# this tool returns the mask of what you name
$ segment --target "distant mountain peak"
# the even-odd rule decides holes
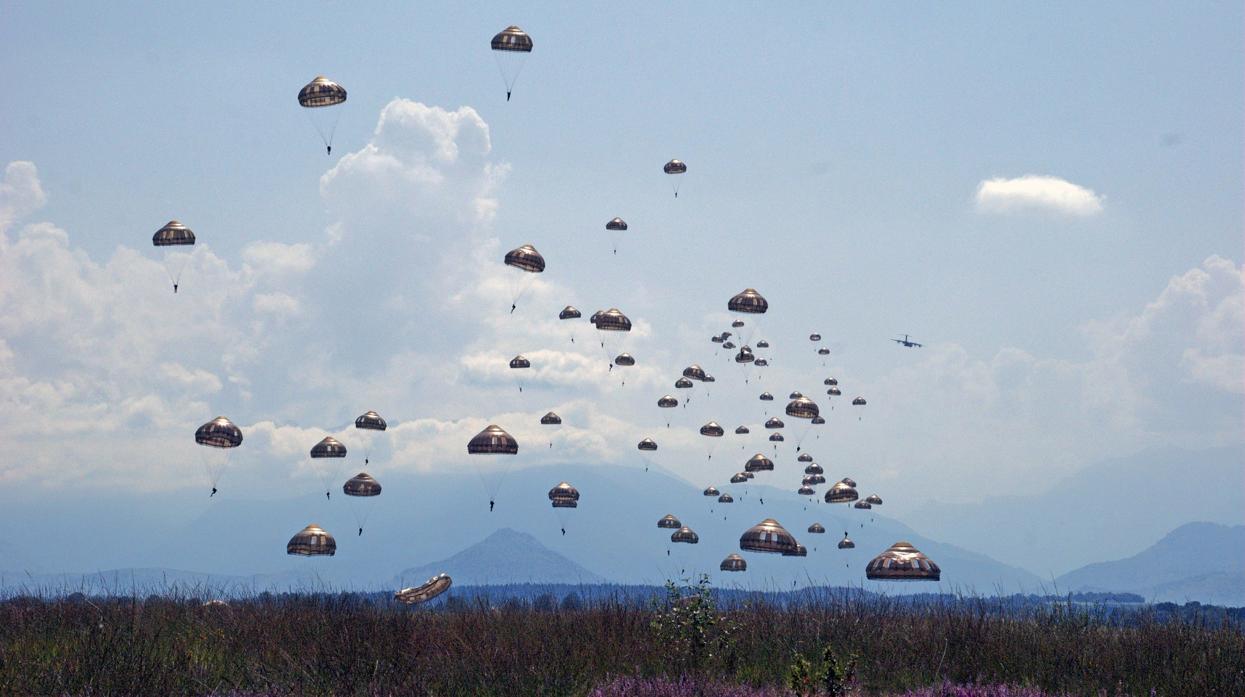
[[[457,585],[496,585],[518,583],[598,583],[606,581],[603,577],[586,569],[543,544],[531,534],[507,527],[498,529],[488,534],[483,540],[471,545],[443,560],[405,569],[397,575],[397,586],[419,583],[438,573],[448,573]]]

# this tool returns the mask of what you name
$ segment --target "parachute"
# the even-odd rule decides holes
[[[681,175],[687,172],[687,165],[678,159],[673,159],[664,165],[663,170],[667,175]],[[672,182],[672,186],[674,193],[674,197],[677,198],[679,190],[679,180],[677,179]]]
[[[737,473],[732,475],[730,479],[730,483],[735,484],[744,483],[748,482],[748,478],[745,473]]]
[[[495,424],[490,424],[468,442],[467,449],[469,455],[515,455],[519,452],[517,440],[503,429]],[[509,462],[500,472],[487,470],[473,459],[472,461],[478,476],[490,499],[489,503],[490,513],[494,508],[495,500],[501,484],[509,469]]]
[[[512,315],[517,306],[517,302],[530,285],[533,277],[529,274],[541,273],[545,270],[546,262],[542,255],[530,243],[511,250],[504,257],[504,264],[524,272],[522,276],[512,278],[511,282],[512,304],[510,311]]]
[[[785,554],[795,552],[798,544],[794,537],[780,524],[772,518],[768,518],[746,530],[740,537],[740,548],[744,551]]]
[[[810,342],[818,342],[822,340],[822,336],[818,333],[811,333],[809,337]]]
[[[343,486],[343,493],[347,496],[358,527],[358,534],[362,535],[363,529],[372,512],[373,504],[369,501],[356,501],[355,498],[368,499],[379,496],[382,490],[381,485],[375,479],[365,472],[361,472],[345,482]]]
[[[519,370],[530,369],[531,365],[530,361],[520,354],[511,359],[509,363],[509,368],[513,370]],[[523,379],[516,372],[516,382],[519,392],[523,393]]]
[[[307,526],[293,536],[287,544],[287,555],[300,556],[334,556],[336,549],[336,542],[332,535],[314,523]]]
[[[883,504],[883,501],[880,496],[874,494],[867,497],[865,501],[873,506],[879,506]]]
[[[671,514],[667,514],[657,521],[657,527],[660,529],[678,529],[682,527],[682,523],[676,517]]]
[[[611,371],[615,364],[613,359],[621,347],[622,342],[632,329],[632,321],[616,307],[594,313],[591,319],[597,330],[601,332],[599,342],[607,360]]]
[[[939,581],[941,573],[939,566],[905,540],[896,543],[870,561],[866,568],[866,577],[870,580],[909,581]]]
[[[733,320],[731,324],[732,328],[740,328],[745,326],[745,322],[741,319]]]
[[[720,570],[728,572],[743,572],[747,570],[747,561],[738,554],[732,553],[725,558],[720,564]]]
[[[762,349],[766,349],[770,348],[770,344],[766,339],[762,339],[757,342],[756,347]]]
[[[808,527],[807,532],[814,534],[824,534],[826,530],[823,525],[817,522],[815,522]]]
[[[854,486],[847,484],[846,482],[840,481],[831,486],[824,496],[825,503],[850,503],[858,499],[858,493]]]
[[[837,545],[839,549],[855,549],[855,544],[849,537],[847,532],[845,531],[843,539],[839,541],[838,545]]]
[[[628,230],[628,225],[621,217],[616,217],[606,223],[605,229],[612,233],[610,237],[614,255],[616,256],[619,242],[620,233]]]
[[[860,407],[858,415],[858,421],[862,420],[863,414],[863,410],[867,403],[864,397],[858,396],[852,400],[852,406],[856,407]]]
[[[559,427],[563,423],[561,417],[552,411],[550,411],[540,418],[540,425]],[[553,447],[552,435],[549,442],[549,448]]]
[[[415,587],[401,589],[395,593],[395,600],[408,605],[420,604],[431,600],[445,592],[452,586],[452,578],[444,572],[432,577],[422,585]]]
[[[753,288],[748,288],[735,295],[728,302],[728,311],[750,314],[762,314],[768,311],[768,303],[766,299]]]
[[[325,108],[343,104],[347,99],[347,92],[342,86],[323,76],[317,76],[299,91],[298,102],[305,109],[310,121],[319,134],[326,148],[326,153],[331,155],[332,142],[340,113],[338,109],[325,110]]]
[[[559,320],[563,320],[578,319],[582,317],[581,312],[573,306],[567,305],[564,309],[559,312]],[[574,331],[574,326],[572,323],[569,334],[570,342],[575,344]]]
[[[718,503],[732,503],[734,500],[732,496],[728,493],[722,493],[718,498]]]
[[[364,465],[370,464],[370,456],[376,433],[387,431],[387,423],[377,412],[369,410],[355,419],[355,425],[358,437],[363,444],[364,452]]]
[[[206,477],[211,488],[211,496],[215,495],[220,477],[231,461],[233,452],[243,441],[243,436],[239,428],[226,417],[219,416],[196,429],[195,440],[197,444],[205,446],[205,449],[200,451],[201,461]]]
[[[720,495],[720,491],[715,487],[711,485],[703,490],[702,495],[706,497],[716,497]]]
[[[714,421],[710,421],[703,425],[699,430],[700,435],[710,438],[707,444],[707,459],[711,460],[713,452],[719,439],[725,434],[724,429]]]
[[[774,469],[774,462],[762,453],[756,453],[745,462],[745,472],[770,471]]]
[[[183,247],[193,247],[196,239],[193,231],[177,220],[171,220],[153,234],[153,246],[164,249],[163,264],[176,295],[180,284],[180,278],[192,255],[192,250],[182,250]]]
[[[531,53],[533,46],[532,38],[518,26],[511,25],[494,36],[491,41],[491,47],[506,88],[506,98],[509,102],[513,88],[526,61],[527,54]]]
[[[640,452],[642,457],[645,461],[645,472],[652,465],[656,465],[656,456],[650,453],[655,453],[658,449],[658,444],[650,438],[645,438],[637,444],[637,448]]]
[[[331,494],[331,485],[337,478],[343,461],[347,454],[347,450],[344,445],[331,436],[326,436],[314,446],[310,451],[313,467],[325,488],[326,500]]]
[[[677,543],[697,544],[700,541],[698,535],[688,527],[684,526],[671,534],[671,541]]]
[[[807,557],[807,549],[801,544],[797,543],[794,549],[782,552],[782,556],[799,557]]]
[[[562,534],[566,535],[566,528],[570,510],[577,508],[580,495],[579,491],[567,482],[563,481],[552,488],[548,493],[548,497],[551,502],[551,506],[558,518]]]
[[[621,367],[630,367],[635,365],[636,361],[629,353],[624,352],[616,356],[613,361],[614,365]]]

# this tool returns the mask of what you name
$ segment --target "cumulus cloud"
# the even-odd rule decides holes
[[[0,183],[0,231],[6,230],[13,221],[23,217],[42,207],[46,201],[46,195],[43,190],[34,163],[23,161],[13,161],[6,166],[4,176]]]
[[[1090,216],[1100,213],[1103,209],[1104,197],[1087,188],[1054,176],[1030,174],[1014,178],[994,178],[982,181],[978,186],[975,198],[977,209],[982,212],[995,213],[1005,213],[1027,210],[1042,210],[1077,216]]]

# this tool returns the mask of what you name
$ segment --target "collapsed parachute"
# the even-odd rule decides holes
[[[420,604],[433,599],[445,592],[452,586],[452,578],[444,572],[432,577],[422,585],[410,588],[405,588],[396,592],[394,597],[398,601],[408,605]]]

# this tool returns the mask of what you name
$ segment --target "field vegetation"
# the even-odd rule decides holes
[[[1130,612],[1127,621],[1094,605],[1065,603],[1001,613],[984,600],[964,598],[922,604],[824,591],[783,603],[743,601],[722,605],[705,585],[672,586],[659,601],[543,596],[492,602],[480,595],[410,609],[381,598],[347,594],[263,595],[211,605],[192,597],[15,597],[0,603],[0,694],[239,695],[652,695],[656,697],[699,695],[880,695],[1042,697],[1048,695],[1245,695],[1245,637],[1240,622],[1213,610],[1162,616],[1150,611]]]

